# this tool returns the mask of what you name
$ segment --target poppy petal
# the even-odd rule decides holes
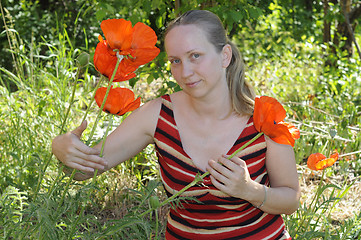
[[[288,130],[292,136],[293,139],[299,139],[300,137],[300,132],[298,128],[294,125],[291,123],[289,123],[281,121],[279,124],[281,124],[285,125],[288,129]]]
[[[155,47],[151,48],[146,48],[136,49],[132,50],[132,57],[134,58],[129,58],[125,59],[125,62],[130,65],[136,67],[143,65],[151,61],[159,54],[160,50],[160,49],[159,49]]]
[[[317,170],[322,170],[333,165],[336,161],[338,159],[332,158],[327,158],[320,161],[315,164],[316,171]]]
[[[308,158],[307,163],[308,168],[312,170],[319,170],[316,168],[316,164],[320,161],[326,158],[323,154],[319,153],[313,153],[315,154],[311,154]]]
[[[94,57],[93,62],[94,60],[94,65],[97,71],[98,71],[105,76],[109,78],[111,75],[114,69],[117,59],[117,57],[110,54],[109,54],[106,41],[102,41],[97,44],[97,46],[95,50]],[[112,66],[114,67],[112,69],[111,65]]]
[[[283,120],[286,116],[286,112],[280,103],[275,99],[271,97],[265,96],[260,97],[255,99],[254,116],[254,124],[257,131],[262,132],[262,127],[263,123],[268,122],[278,123],[279,122]]]
[[[291,145],[293,148],[295,141],[295,140],[292,135],[289,131],[287,126],[282,124],[275,124],[267,122],[268,123],[263,124],[262,130],[263,128],[263,133],[269,137],[274,141],[280,144],[284,144]]]
[[[115,55],[110,54],[107,45],[107,41],[105,40],[103,41],[98,43],[98,44],[95,51],[94,58],[94,65],[97,71],[101,72],[100,73],[110,79],[112,75],[118,59]],[[137,68],[138,67],[128,64],[122,60],[120,63],[115,76],[114,78],[114,82],[126,81],[136,76],[134,72]]]
[[[157,37],[153,29],[143,23],[139,22],[134,25],[133,30],[133,35],[131,47],[132,49],[143,48],[153,48],[157,41]]]
[[[122,106],[118,102],[119,97],[119,93],[112,88],[110,90],[104,106],[103,111],[113,114],[115,114],[120,111],[120,109]],[[106,93],[107,89],[106,87],[102,87],[98,89],[97,90],[95,96],[95,100],[98,106],[101,107],[102,103]]]
[[[134,98],[134,94],[130,89],[124,88],[119,88],[121,87],[115,88],[111,87],[105,104],[103,110],[104,111],[112,114],[121,116],[128,112],[132,111],[136,109],[140,106],[141,101],[138,97],[135,101]],[[95,95],[95,99],[98,106],[101,107],[107,88],[106,87],[102,87],[97,90]]]
[[[337,160],[339,158],[339,154],[336,149],[335,152],[329,157],[332,158],[333,158]]]
[[[133,30],[131,21],[128,21],[124,19],[106,19],[108,20],[103,20],[101,23],[101,28],[109,45],[112,49],[126,50],[130,49],[132,42],[132,40]]]
[[[123,115],[128,112],[133,111],[139,107],[141,103],[141,99],[139,96],[137,99],[132,102],[131,102],[121,110],[118,114],[119,115]]]

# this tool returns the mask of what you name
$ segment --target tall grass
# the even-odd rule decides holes
[[[153,209],[148,200],[153,196],[166,199],[159,184],[155,154],[151,146],[131,160],[100,176],[95,183],[90,181],[78,182],[68,181],[69,177],[64,174],[56,159],[51,154],[50,147],[51,139],[62,132],[62,125],[65,120],[64,132],[78,125],[86,109],[91,108],[88,118],[90,123],[95,119],[95,111],[88,104],[93,90],[99,79],[92,66],[81,70],[78,79],[77,74],[79,70],[75,59],[83,51],[90,52],[85,41],[83,50],[73,46],[65,29],[58,28],[58,42],[25,43],[10,25],[7,31],[13,48],[8,51],[14,56],[15,71],[1,68],[0,105],[0,235],[5,239],[140,239],[163,238],[165,208]],[[259,93],[276,97],[283,102],[288,111],[289,119],[301,129],[302,136],[295,147],[301,181],[308,177],[306,184],[319,186],[312,193],[316,201],[303,201],[299,209],[295,214],[285,217],[289,231],[297,239],[360,239],[361,227],[360,207],[353,217],[335,223],[332,214],[339,204],[350,191],[351,187],[360,182],[361,165],[360,152],[342,158],[335,166],[325,171],[323,176],[305,169],[305,161],[311,153],[320,152],[332,141],[341,154],[358,151],[361,147],[360,92],[360,73],[359,62],[342,61],[338,68],[323,68],[322,51],[315,42],[297,43],[288,38],[289,44],[284,44],[284,48],[277,46],[277,57],[271,54],[261,60],[253,58],[258,52],[245,51],[249,67],[248,76],[257,87]],[[96,137],[101,138],[107,122],[101,120]],[[71,102],[72,87],[76,87],[75,101]],[[9,85],[16,85],[17,91],[11,92]],[[140,215],[152,208],[143,220]],[[66,119],[66,110],[70,109],[70,117]],[[123,119],[117,119],[114,128]],[[47,47],[46,53],[38,51]],[[296,54],[293,47],[299,50]]]

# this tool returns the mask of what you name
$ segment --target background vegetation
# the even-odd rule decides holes
[[[97,109],[89,104],[95,86],[100,79],[91,62],[87,68],[79,68],[76,59],[82,52],[93,54],[101,31],[99,22],[108,18],[126,18],[134,23],[141,21],[152,27],[159,37],[158,46],[162,51],[154,61],[138,70],[137,77],[128,83],[145,102],[165,93],[179,90],[169,73],[169,69],[162,46],[162,34],[167,22],[182,12],[191,9],[208,9],[219,15],[227,28],[230,36],[239,46],[248,67],[246,76],[256,88],[258,94],[273,96],[283,103],[288,113],[288,120],[296,124],[301,130],[301,139],[296,142],[295,149],[303,194],[299,211],[285,218],[290,234],[297,239],[361,239],[361,202],[358,197],[360,191],[361,157],[361,119],[361,54],[359,50],[361,5],[359,1],[349,0],[266,0],[260,1],[238,0],[139,1],[51,0],[27,1],[1,0],[0,65],[0,235],[5,239],[141,239],[162,238],[164,231],[164,219],[168,206],[160,207],[144,215],[146,222],[139,216],[151,208],[148,199],[155,196],[161,199],[166,199],[159,183],[156,158],[151,145],[134,158],[104,174],[95,181],[75,182],[63,174],[56,159],[52,157],[50,147],[52,138],[61,133],[72,129],[80,123],[86,109],[91,109],[87,118],[89,123],[93,122]],[[311,153],[320,152],[328,156],[334,148],[342,154],[340,160],[332,167],[320,173],[309,171],[304,164]],[[96,140],[102,137],[107,121],[102,120],[97,131]],[[71,101],[71,89],[76,86],[75,100]],[[114,127],[121,122],[120,118],[114,123]],[[69,118],[66,109],[70,109]]]

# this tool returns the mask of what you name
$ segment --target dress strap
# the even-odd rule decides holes
[[[172,104],[172,102],[170,97],[171,96],[167,94],[165,95],[164,95],[160,98],[162,98],[162,105],[169,109],[169,110],[173,112]],[[173,114],[172,112],[172,117],[173,115]],[[163,110],[163,107],[162,108]]]

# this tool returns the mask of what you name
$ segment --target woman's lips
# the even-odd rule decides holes
[[[197,86],[200,81],[199,79],[199,81],[188,83],[186,83],[186,86],[192,88],[196,86],[196,84]]]

